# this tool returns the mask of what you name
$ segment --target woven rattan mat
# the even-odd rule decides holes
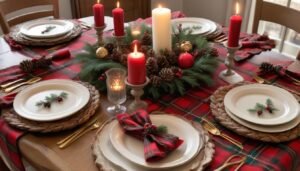
[[[12,126],[20,129],[32,132],[46,133],[63,131],[64,130],[70,129],[82,124],[90,119],[95,113],[95,112],[99,106],[100,102],[100,95],[98,91],[95,87],[88,83],[82,82],[77,82],[88,88],[90,93],[90,99],[87,105],[75,114],[69,117],[60,120],[48,122],[39,122],[30,120],[23,118],[16,114],[16,113],[13,109],[3,113],[2,117]]]
[[[11,31],[10,34],[9,34],[12,39],[21,44],[31,46],[51,46],[68,42],[77,37],[82,33],[82,29],[79,23],[78,22],[69,20],[74,24],[74,28],[71,31],[64,35],[59,37],[47,39],[43,39],[31,38],[24,35],[20,32],[20,29],[22,25],[15,26]]]
[[[271,142],[275,143],[288,141],[297,138],[300,134],[300,124],[297,125],[297,126],[290,130],[284,132],[276,133],[267,133],[254,130],[251,129],[240,124],[236,122],[226,113],[224,103],[223,101],[225,96],[228,91],[235,87],[247,84],[251,84],[248,82],[244,82],[233,85],[230,85],[221,87],[217,90],[214,93],[211,97],[211,103],[210,105],[212,113],[218,122],[227,128],[235,132],[240,135],[250,138],[266,142]],[[299,97],[295,93],[290,91],[290,93],[294,94],[297,100],[300,101]]]

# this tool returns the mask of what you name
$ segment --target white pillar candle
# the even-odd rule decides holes
[[[171,9],[159,7],[152,10],[152,25],[153,45],[153,50],[157,53],[161,52],[159,51],[165,49],[171,50],[172,45],[171,34]]]

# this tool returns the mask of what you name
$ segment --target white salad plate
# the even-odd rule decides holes
[[[194,158],[198,154],[199,150],[203,145],[203,140],[202,142],[198,131],[188,122],[175,116],[169,115],[149,115],[154,125],[165,125],[168,129],[168,133],[173,134],[184,140],[184,142],[179,148],[175,150],[164,159],[160,161],[154,162],[146,162],[144,156],[144,143],[131,136],[125,134],[117,120],[113,121],[110,133],[110,139],[113,146],[120,154],[122,156],[133,163],[137,164],[146,168],[155,169],[162,169],[173,168],[184,164]]]
[[[185,28],[189,28],[193,29],[192,35],[203,35],[205,34],[214,32],[217,28],[217,26],[213,21],[206,19],[202,18],[198,18],[186,17],[188,18],[183,18],[173,19],[172,21],[172,25],[174,26],[178,26],[176,25],[182,24],[182,28],[185,29]]]
[[[20,32],[24,35],[33,38],[52,38],[61,36],[65,34],[66,34],[73,29],[74,25],[72,22],[65,20],[36,20],[38,21],[33,21],[26,23],[20,28]],[[44,33],[42,32],[46,30],[46,28],[50,26],[54,28],[47,32]]]
[[[248,84],[250,85],[245,85],[237,87],[232,89],[225,95],[224,102],[225,107],[229,109],[231,113],[240,118],[244,120],[255,124],[266,125],[278,125],[287,123],[293,120],[298,116],[299,112],[299,105],[297,101],[293,95],[287,91],[281,88],[275,86],[262,84]],[[278,110],[274,111],[271,113],[265,111],[260,115],[254,112],[252,113],[247,110],[252,109],[256,106],[256,103],[266,104],[267,99],[270,99]]]
[[[225,110],[229,117],[231,118],[238,123],[244,126],[257,131],[269,133],[277,133],[287,131],[297,126],[300,122],[300,115],[299,115],[293,120],[287,123],[279,125],[269,126],[265,126],[251,123],[239,118],[239,117],[236,116],[225,107]]]
[[[90,94],[88,89],[84,86],[76,82],[69,80],[57,79],[49,80],[40,82],[30,86],[25,89],[18,94],[15,98],[13,105],[15,112],[22,117],[30,120],[39,121],[52,121],[64,118],[70,116],[74,114],[85,106],[88,102],[90,98]],[[50,108],[45,108],[41,106],[36,106],[37,102],[44,101],[46,96],[50,96],[52,94],[58,95],[63,92],[67,93],[67,97],[60,103],[56,102],[52,103]]]

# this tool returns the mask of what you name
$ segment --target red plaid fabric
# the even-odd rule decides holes
[[[117,115],[117,119],[119,123],[125,132],[125,133],[144,141],[144,154],[146,162],[151,162],[160,160],[164,158],[171,152],[177,149],[184,141],[179,138],[171,134],[159,134],[155,131],[157,131],[157,126],[153,125],[147,112],[143,110],[139,110],[130,115],[126,113]]]
[[[222,45],[215,45],[219,52],[220,65],[214,76],[215,84],[211,87],[205,87],[192,89],[188,90],[184,96],[179,96],[167,94],[162,97],[157,101],[153,101],[150,99],[146,99],[149,105],[147,111],[151,112],[155,110],[161,110],[170,113],[180,115],[197,122],[201,122],[203,117],[213,122],[225,133],[244,144],[244,149],[242,150],[223,139],[216,136],[211,136],[214,142],[216,151],[212,162],[207,168],[208,171],[213,170],[223,164],[227,158],[233,154],[245,155],[247,158],[246,163],[240,169],[244,171],[267,171],[271,170],[280,171],[295,171],[300,170],[300,138],[284,143],[271,144],[253,140],[240,136],[218,124],[214,119],[210,112],[210,102],[209,97],[217,88],[226,84],[223,80],[219,79],[218,74],[227,67],[223,64],[224,59],[227,54],[227,50]],[[68,47],[72,55],[72,59],[65,59],[54,62],[50,69],[40,74],[44,80],[56,78],[69,79],[77,79],[77,75],[80,71],[81,65],[74,60],[73,56],[80,52],[85,43],[94,44],[96,40],[95,30],[90,30],[83,33],[82,36],[69,43]],[[271,52],[268,53],[262,53],[258,56],[254,56],[236,64],[234,69],[248,81],[254,81],[251,76],[256,73],[261,62],[265,60],[270,61],[274,64],[280,64],[285,67],[292,62],[287,58],[278,58]],[[300,86],[295,85],[283,78],[276,75],[265,75],[264,78],[275,84],[285,86],[300,93]],[[31,56],[47,55],[54,52],[40,48],[25,48],[18,52]],[[0,128],[0,134],[15,134],[14,131]],[[18,137],[14,136],[15,145],[10,149],[17,149],[17,143]],[[0,143],[5,144],[9,140],[1,138]],[[19,162],[13,162],[17,166]]]

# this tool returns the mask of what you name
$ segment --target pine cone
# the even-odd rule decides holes
[[[146,65],[147,73],[150,74],[156,74],[158,71],[158,66],[156,58],[152,57],[149,57],[147,60]]]
[[[207,49],[204,48],[204,49],[199,50],[198,52],[198,56],[201,57],[206,55],[207,53]]]
[[[178,56],[172,51],[170,51],[166,49],[163,51],[163,55],[165,56],[168,61],[170,65],[176,65],[178,61]]]
[[[51,59],[47,59],[43,57],[44,58],[39,59],[34,62],[34,69],[41,68],[47,68],[52,64],[52,60]]]
[[[171,68],[173,72],[176,77],[181,78],[183,74],[183,72],[181,68],[175,66],[171,67]]]
[[[169,63],[165,56],[161,55],[157,56],[157,63],[160,69],[161,68],[165,68],[169,67]]]
[[[25,60],[20,63],[20,68],[23,72],[28,73],[30,73],[34,71],[35,67],[35,63],[33,61],[29,60]]]
[[[216,48],[212,48],[210,51],[210,55],[214,57],[218,57],[219,55],[218,50]]]
[[[145,53],[143,54],[147,54],[147,53],[150,48],[149,46],[143,45],[140,47],[140,52]],[[149,57],[148,55],[147,57]]]
[[[159,87],[160,86],[162,82],[162,78],[158,76],[154,75],[150,77],[150,83],[155,87]]]
[[[142,45],[150,45],[148,46],[152,45],[152,36],[146,31],[143,36],[141,42],[142,40],[141,44],[142,42]]]
[[[120,51],[119,53],[117,49],[114,49],[111,55],[111,59],[116,62],[121,62],[122,54]]]
[[[104,46],[107,50],[109,53],[110,54],[112,54],[114,49],[114,45],[111,43],[109,43]]]
[[[265,62],[263,62],[260,67],[260,71],[263,73],[271,73],[269,72],[279,73],[282,68],[282,67],[278,65],[276,66],[275,66],[272,64]]]
[[[155,53],[153,49],[151,47],[147,52],[147,56],[150,57],[155,57]]]
[[[174,78],[174,74],[171,68],[162,68],[160,72],[159,71],[159,76],[163,79],[161,80],[168,81],[172,81]]]

